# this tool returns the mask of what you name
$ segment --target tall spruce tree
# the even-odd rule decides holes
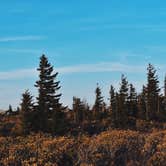
[[[127,78],[122,74],[121,79],[121,81],[119,93],[123,98],[125,103],[127,102],[128,92],[129,89],[128,84]]]
[[[24,134],[28,134],[31,130],[32,132],[33,127],[33,123],[35,119],[33,119],[33,110],[34,106],[33,99],[33,95],[32,97],[30,93],[27,89],[25,92],[25,93],[22,94],[21,110],[21,119],[23,131]]]
[[[128,115],[131,116],[136,117],[137,113],[137,95],[135,87],[131,84],[129,86],[129,94],[127,103]]]
[[[93,108],[94,112],[94,115],[95,119],[100,119],[101,115],[100,117],[102,111],[103,103],[103,97],[101,93],[101,90],[98,84],[97,83],[97,87],[95,91],[96,96],[95,103]]]
[[[39,67],[37,70],[39,71],[39,80],[36,82],[35,87],[39,88],[38,89],[39,94],[37,98],[36,113],[36,125],[38,130],[46,132],[54,132],[60,128],[62,124],[61,123],[64,117],[61,109],[62,108],[60,102],[59,102],[61,95],[56,92],[60,89],[59,83],[61,82],[54,80],[57,78],[58,72],[54,73],[53,68],[53,67],[48,61],[47,57],[44,55],[43,54],[40,58],[40,62]]]
[[[118,106],[119,111],[117,112],[121,113],[117,116],[119,116],[118,118],[122,127],[125,127],[127,125],[128,121],[127,103],[128,99],[128,92],[129,88],[128,87],[128,83],[127,79],[123,74],[121,77],[121,81],[119,93],[118,98],[119,108]]]
[[[146,118],[146,113],[147,101],[146,97],[147,89],[143,84],[142,92],[139,94],[138,98],[138,102],[137,106],[138,110],[138,117],[145,120]]]
[[[156,118],[156,114],[158,109],[159,99],[159,91],[160,93],[159,85],[158,76],[156,75],[156,71],[154,67],[152,66],[154,65],[149,64],[147,70],[148,71],[147,76],[147,102],[146,119],[149,120],[155,120]]]
[[[116,107],[116,95],[114,87],[111,85],[110,92],[110,109],[112,112],[115,111]]]
[[[13,109],[11,105],[9,105],[9,107],[7,111],[8,113],[8,115],[12,115],[13,111]]]
[[[111,119],[113,126],[115,124],[116,120],[116,95],[114,87],[111,85],[110,92],[110,105]]]
[[[113,125],[113,127],[120,128],[122,128],[126,126],[125,120],[126,118],[124,120],[123,114],[124,116],[124,113],[122,99],[119,93],[116,92],[115,98],[116,96],[116,98],[115,117],[112,117],[115,119],[112,119]]]

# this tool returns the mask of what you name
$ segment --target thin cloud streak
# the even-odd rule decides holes
[[[89,64],[82,64],[78,65],[70,66],[55,68],[55,70],[59,72],[61,74],[66,74],[83,73],[91,73],[108,72],[117,72],[137,73],[141,73],[145,72],[144,66],[136,66],[126,65],[118,63],[117,63],[101,62],[103,63]],[[11,71],[4,72],[0,72],[0,80],[8,80],[17,79],[32,78],[36,77],[38,73],[35,68],[31,69],[22,69]]]
[[[9,80],[18,79],[22,79],[31,77],[35,77],[37,75],[37,71],[34,69],[21,69],[19,70],[10,71],[4,72],[0,72],[0,80]]]
[[[45,38],[44,36],[15,36],[11,37],[0,37],[0,42],[4,42],[17,41],[28,41],[37,40],[41,40]]]
[[[145,73],[146,71],[145,65],[128,65],[119,63],[103,62],[102,63],[90,64],[81,64],[72,66],[68,66],[56,68],[55,67],[55,71],[59,72],[61,74],[66,74],[83,73],[95,73],[108,72],[112,72],[131,73]],[[22,69],[11,71],[4,72],[0,72],[0,80],[8,80],[17,79],[32,78],[36,77],[38,74],[38,73],[35,67],[31,69]],[[161,65],[156,65],[156,68],[163,72],[165,71],[165,67]]]
[[[103,63],[91,64],[82,64],[73,66],[63,67],[59,68],[58,70],[59,72],[64,74],[69,73],[69,74],[72,73],[86,73],[103,72],[123,72],[136,73],[140,73],[144,72],[144,67],[142,66],[136,66],[126,65],[118,63],[113,63],[105,62],[101,62]]]

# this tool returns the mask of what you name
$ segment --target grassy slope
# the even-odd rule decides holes
[[[108,165],[154,165],[164,165],[166,160],[166,130],[155,131],[148,133],[142,133],[134,131],[126,130],[109,130],[111,131],[102,132],[101,134],[91,137],[83,135],[76,138],[72,137],[52,137],[48,135],[33,135],[25,137],[0,137],[0,165],[4,164],[5,165],[13,164],[18,165],[32,165],[36,163],[40,165],[58,165],[62,166],[75,165],[84,165],[82,166],[91,165],[97,165],[101,166]]]

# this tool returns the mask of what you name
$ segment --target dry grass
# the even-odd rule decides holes
[[[111,130],[102,133],[93,137],[85,136],[84,135],[76,138],[72,137],[52,137],[49,135],[40,134],[32,135],[25,137],[0,137],[0,165],[44,165],[53,165],[66,166],[71,165],[94,166],[127,165],[157,165],[164,166],[166,159],[166,130],[156,131],[146,134],[134,131],[126,130],[127,131],[119,130]]]

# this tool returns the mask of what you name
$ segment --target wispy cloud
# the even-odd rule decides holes
[[[78,65],[61,67],[55,68],[55,70],[59,72],[62,76],[64,74],[85,73],[90,73],[109,72],[119,72],[127,74],[130,73],[143,73],[145,74],[146,67],[142,65],[143,66],[139,65],[136,66],[123,64],[119,63],[103,62],[104,63],[88,64],[82,64]],[[15,106],[17,106],[20,100],[20,95],[24,90],[25,89],[24,84],[18,85],[15,87],[11,86],[11,84],[6,85],[0,87],[1,92],[0,99],[3,103],[2,108],[6,108],[6,107],[9,103]],[[21,81],[26,78],[37,78],[38,74],[37,70],[34,68],[30,69],[22,69],[4,72],[0,72],[0,80],[10,80],[9,82],[12,80],[21,80]],[[65,91],[65,96],[62,101],[66,104],[69,104],[70,107],[73,93],[72,89],[68,89],[66,90]],[[91,96],[91,91],[90,89],[88,93],[85,89],[85,92],[79,91],[74,93],[79,94],[78,96],[88,96],[87,98],[90,102],[90,104],[93,100],[93,96]],[[146,80],[144,80],[138,79],[140,80],[135,80],[134,84],[138,91],[140,91],[142,86],[142,85],[146,83]],[[114,86],[118,91],[119,85],[119,80],[113,79],[111,83],[109,81],[107,85],[111,84],[110,83],[114,85]],[[164,66],[158,65],[163,72],[166,68]],[[26,89],[28,86],[30,90],[31,89],[31,85],[26,84]],[[107,99],[108,94],[104,93]],[[37,93],[33,90],[33,94]],[[17,92],[17,97],[16,94],[16,90]],[[89,93],[89,95],[86,94]],[[106,89],[105,92],[107,91]]]
[[[31,36],[18,36],[4,37],[0,37],[0,42],[4,42],[17,41],[28,41],[31,40],[29,41],[36,40],[41,40],[45,38],[44,36],[33,36],[29,35]]]
[[[61,67],[54,69],[57,71],[62,74],[66,74],[81,73],[90,73],[107,72],[117,72],[140,73],[144,72],[144,67],[142,66],[136,66],[126,65],[118,63],[114,63],[104,62],[103,63],[89,64],[82,64],[70,66]],[[5,80],[18,79],[22,79],[31,77],[35,77],[37,76],[37,72],[36,69],[21,69],[19,70],[10,71],[4,72],[0,72],[0,80]]]
[[[110,72],[118,72],[127,74],[128,73],[145,73],[146,69],[146,65],[130,65],[118,63],[104,62],[100,63],[92,64],[83,64],[68,66],[55,68],[55,71],[57,71],[61,74],[65,74],[84,73],[93,73]],[[35,68],[31,68],[33,69],[22,69],[11,71],[4,72],[0,72],[0,80],[6,80],[17,79],[32,78],[36,77],[38,73],[37,72]],[[158,69],[160,69],[161,72],[165,70],[165,67],[161,65],[156,65]]]
[[[132,73],[134,72],[139,73],[144,71],[144,67],[142,66],[137,66],[127,65],[119,63],[101,62],[103,63],[89,64],[83,64],[72,66],[63,67],[59,68],[59,72],[64,74],[67,73],[80,73],[85,72],[85,73],[102,72],[127,72]]]
[[[34,77],[38,74],[37,73],[35,69],[19,69],[21,70],[17,70],[2,72],[0,72],[0,80],[7,80],[18,79],[22,79],[30,77]]]

